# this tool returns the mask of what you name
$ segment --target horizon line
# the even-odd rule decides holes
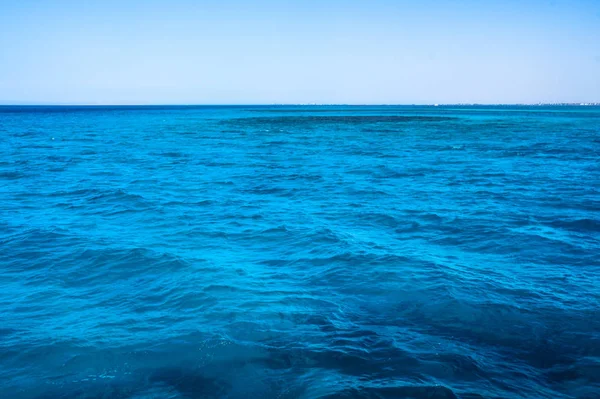
[[[573,102],[525,102],[521,103],[517,102],[511,103],[460,102],[454,103],[317,103],[313,102],[307,103],[104,103],[100,104],[96,103],[50,103],[18,102],[12,103],[0,101],[0,107],[11,106],[33,106],[62,106],[99,107],[117,107],[140,106],[160,107],[163,106],[187,106],[191,107],[198,106],[293,106],[433,106],[493,106],[515,106],[513,105],[526,106],[554,105],[589,106],[600,106],[600,102],[591,101]]]

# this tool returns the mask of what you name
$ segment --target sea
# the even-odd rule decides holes
[[[0,111],[0,398],[5,399],[194,399],[199,398],[360,399],[600,398],[600,106],[1,106]]]

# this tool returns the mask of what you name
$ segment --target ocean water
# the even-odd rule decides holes
[[[600,107],[445,107],[239,106],[235,107],[0,107],[0,397],[13,399],[90,398],[434,398],[600,398]]]

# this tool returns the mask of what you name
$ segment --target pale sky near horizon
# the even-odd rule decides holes
[[[358,104],[600,102],[600,0],[478,0],[368,0],[305,0],[301,1],[183,0],[111,0],[99,1],[67,0],[0,0],[0,103],[115,104],[253,104],[276,103],[354,103]]]

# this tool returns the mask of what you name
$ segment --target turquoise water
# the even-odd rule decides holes
[[[0,107],[0,398],[465,398],[600,398],[600,107],[254,107]]]

